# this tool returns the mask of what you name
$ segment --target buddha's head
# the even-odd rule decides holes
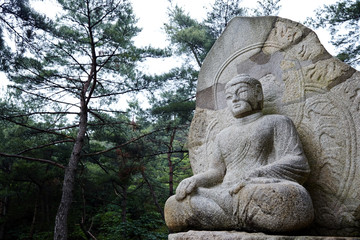
[[[231,79],[225,86],[225,92],[227,104],[230,110],[235,118],[241,118],[252,114],[261,111],[263,107],[263,93],[261,83],[257,79],[253,78],[248,75],[244,74],[240,74]]]

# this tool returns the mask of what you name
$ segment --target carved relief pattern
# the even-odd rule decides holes
[[[310,83],[326,87],[333,85],[336,80],[345,73],[350,70],[350,66],[340,63],[339,60],[338,60],[334,58],[333,58],[325,60],[319,61],[314,64],[312,64],[303,68],[304,72]]]
[[[352,104],[349,105],[352,106],[354,111],[359,111],[360,109],[360,88],[359,84],[354,81],[349,82],[344,86],[344,90],[343,91],[347,97],[348,101]]]
[[[212,154],[212,149],[214,149],[215,140],[216,136],[220,131],[229,126],[233,123],[233,119],[231,114],[228,109],[224,109],[216,111],[205,109],[201,109],[197,108],[195,115],[191,124],[189,137],[188,144],[191,162],[191,166],[194,174],[197,174],[206,171],[208,168],[209,161],[208,161]]]
[[[207,169],[208,165],[208,162],[203,160],[206,159],[206,139],[205,135],[207,127],[211,118],[209,119],[207,112],[211,110],[196,109],[196,111],[190,127],[189,135],[188,140],[189,153],[191,161],[191,166],[194,174],[201,172],[201,169]]]
[[[306,85],[310,88],[319,88],[327,90],[334,86],[337,82],[340,77],[344,75],[352,68],[339,60],[331,56],[324,48],[319,41],[315,33],[311,32],[301,41],[298,44],[294,45],[289,49],[288,54],[291,55],[300,61],[301,67],[306,81]]]
[[[298,60],[288,58],[281,62],[283,69],[283,80],[285,84],[285,88],[284,90],[282,102],[287,103],[297,101],[300,99],[303,99],[304,95],[303,77],[301,73],[301,71],[299,71],[299,65]],[[300,81],[298,80],[303,79]]]
[[[294,43],[301,37],[303,33],[300,27],[296,25],[292,25],[288,24],[288,20],[283,19],[279,19],[276,23],[275,26],[272,31],[271,31],[267,40],[267,42],[274,42],[278,43],[281,47],[283,49]],[[265,50],[263,51],[270,54],[278,50],[270,46],[263,49]]]
[[[312,131],[313,139],[305,138],[309,141],[315,141],[318,143],[311,145],[320,149],[311,149],[310,153],[320,150],[319,159],[314,159],[314,171],[317,172],[316,181],[324,190],[324,191],[342,198],[346,191],[343,177],[344,178],[349,171],[351,160],[347,161],[347,159],[351,159],[351,146],[356,139],[352,137],[351,132],[354,128],[349,120],[350,116],[346,116],[346,112],[340,111],[328,97],[322,95],[306,101],[304,112],[304,116],[302,124],[306,125]]]
[[[292,55],[297,56],[298,59],[302,61],[311,60],[313,60],[317,58],[317,57],[326,53],[329,57],[331,57],[325,50],[322,46],[317,37],[315,33],[312,32],[306,36],[304,40],[302,40],[299,44],[295,45],[294,46],[290,51]]]
[[[352,129],[352,132],[354,140],[354,144],[353,146],[354,150],[352,154],[353,156],[353,170],[348,174],[352,174],[349,177],[349,183],[350,187],[349,196],[357,200],[357,204],[359,207],[357,210],[358,218],[359,223],[360,221],[360,194],[359,187],[360,181],[358,177],[360,174],[360,153],[358,150],[359,145],[358,144],[360,137],[360,130],[359,126],[360,120],[360,94],[359,73],[356,73],[352,79],[339,86],[338,88],[334,88],[334,94],[343,96],[345,106],[348,111],[351,115],[351,119],[354,123],[354,129]],[[357,180],[357,182],[354,181]]]
[[[354,224],[354,212],[358,204],[352,206],[348,204],[350,197],[349,197],[356,170],[357,152],[357,146],[356,127],[354,123],[353,118],[346,106],[342,103],[342,99],[332,92],[316,96],[307,100],[304,109],[304,117],[299,130],[304,135],[308,135],[303,138],[304,144],[304,148],[307,154],[312,170],[312,174],[309,180],[312,184],[308,188],[313,197],[313,201],[316,211],[316,218],[317,224],[336,229],[349,224]],[[330,221],[332,226],[328,226]]]
[[[265,99],[265,113],[278,113],[288,115],[294,122],[298,130],[311,167],[311,174],[309,178],[307,188],[311,194],[316,211],[316,221],[315,225],[319,232],[316,234],[344,234],[349,235],[360,234],[360,178],[358,142],[360,138],[360,73],[350,78],[353,72],[352,68],[329,55],[319,41],[315,33],[311,32],[305,37],[301,36],[306,32],[301,25],[290,23],[286,20],[280,19],[276,23],[269,35],[267,41],[259,46],[265,55],[273,56],[281,51],[281,61],[269,63],[277,72],[268,71],[265,75],[266,64],[241,59],[240,55],[247,52],[246,48],[237,50],[239,54],[230,56],[232,65],[228,63],[221,71],[225,71],[228,66],[244,64],[250,75],[255,72],[262,83],[266,82],[270,87],[264,84]],[[198,164],[203,159],[207,159],[214,147],[214,141],[217,134],[231,123],[225,109],[216,111],[197,109],[196,113],[202,116],[196,114],[192,124],[198,133],[189,136],[189,149],[195,160],[193,170],[197,174],[207,168],[207,163]],[[265,89],[269,88],[276,84],[274,92],[266,93]],[[206,116],[207,120],[198,120]]]

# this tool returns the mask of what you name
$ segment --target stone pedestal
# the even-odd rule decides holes
[[[169,235],[168,240],[349,240],[360,239],[360,238],[348,237],[343,237],[321,236],[295,236],[273,235],[269,235],[262,233],[253,233],[230,231],[187,231],[189,232],[184,232],[172,234]]]

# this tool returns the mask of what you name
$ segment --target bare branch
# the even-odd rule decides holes
[[[133,142],[135,142],[143,138],[156,132],[162,131],[166,129],[167,128],[162,128],[164,129],[158,129],[148,133],[142,135],[138,137],[133,138],[130,140],[124,143],[108,149],[101,151],[90,153],[84,154],[84,156],[93,156],[98,155],[109,152],[118,148],[120,148],[129,144]]]
[[[103,21],[104,17],[105,18],[111,13],[117,9],[120,4],[120,0],[114,7],[104,14],[104,16],[97,21],[91,25],[89,26],[92,28],[98,24]]]
[[[93,111],[92,111],[88,109],[88,112],[92,114],[101,121],[104,122],[106,121],[98,114]]]
[[[51,43],[56,47],[57,47],[66,53],[81,69],[84,73],[85,72],[88,76],[89,74],[83,66],[83,64],[82,64],[70,53],[61,46],[59,44]]]
[[[127,112],[123,111],[114,110],[102,109],[97,109],[99,108],[95,109],[90,108],[89,110],[98,112],[102,112],[115,113],[125,114]]]
[[[57,131],[69,129],[78,127],[80,125],[78,124],[74,125],[64,127],[51,129],[46,129],[49,131],[54,132],[52,131]]]
[[[30,151],[43,148],[50,146],[51,146],[61,143],[70,142],[74,142],[74,140],[68,139],[69,140],[65,140],[57,141],[46,144],[38,146],[24,150],[18,153],[17,155],[23,154]]]
[[[91,97],[94,98],[99,98],[113,96],[120,95],[133,92],[138,92],[142,90],[146,89],[145,85],[143,88],[132,88],[132,89],[120,92],[117,92],[111,93],[95,96]]]
[[[42,129],[27,125],[23,123],[18,122],[10,118],[6,117],[0,116],[0,119],[3,119],[18,125],[31,129],[35,130],[39,132],[48,133],[64,137],[68,139],[70,139],[74,140],[73,137],[68,136],[60,133],[55,132],[50,130]]]
[[[189,153],[189,151],[187,150],[176,150],[172,151],[165,151],[155,152],[157,153],[141,156],[144,157],[152,157],[165,154],[181,153]]]
[[[71,105],[71,106],[79,108],[79,106],[75,104],[67,102],[65,102],[57,100],[38,94],[28,91],[25,90],[16,86],[12,85],[10,86],[8,86],[16,89],[17,89],[31,95],[47,100],[58,103],[67,105]]]
[[[77,115],[80,113],[76,112],[33,112],[31,113],[23,114],[10,116],[8,116],[12,118],[21,117],[25,117],[33,115],[49,114],[73,114]]]
[[[65,169],[65,166],[62,165],[58,163],[54,162],[50,160],[45,159],[35,158],[24,156],[11,154],[7,154],[0,152],[0,156],[12,158],[18,158],[26,160],[39,162],[46,163],[52,165],[53,165],[60,168]]]

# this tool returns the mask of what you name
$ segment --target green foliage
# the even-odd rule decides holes
[[[247,13],[247,9],[240,7],[241,0],[229,0],[231,1],[216,0],[210,11],[207,14],[207,18],[204,23],[209,29],[214,41],[219,37],[226,27],[231,19],[237,16],[245,16]],[[209,48],[206,53],[211,49]]]
[[[89,239],[92,233],[97,239],[167,239],[167,230],[163,218],[163,205],[180,181],[191,174],[190,162],[186,144],[189,125],[195,106],[196,83],[198,71],[211,47],[232,17],[245,14],[247,10],[239,6],[239,1],[215,1],[205,20],[200,22],[193,19],[176,5],[169,13],[169,21],[164,27],[173,45],[172,49],[136,48],[132,39],[140,30],[136,25],[136,20],[129,1],[112,0],[108,1],[96,0],[86,1],[58,0],[63,11],[54,22],[30,11],[27,1],[10,1],[0,7],[4,17],[12,16],[10,11],[6,12],[4,6],[12,2],[21,17],[7,18],[12,24],[22,22],[26,25],[21,35],[17,51],[12,54],[0,36],[1,61],[9,63],[3,66],[12,81],[6,103],[0,103],[0,136],[4,143],[0,147],[0,202],[8,210],[4,214],[0,212],[0,228],[4,227],[7,239],[51,239],[53,234],[55,216],[62,191],[63,167],[67,165],[79,128],[79,111],[85,109],[88,116],[82,150],[75,180],[73,206],[68,219],[69,239]],[[171,50],[185,59],[184,65],[161,75],[145,75],[138,70],[137,64],[149,57],[171,56]],[[127,110],[119,109],[118,98],[127,93],[135,93],[146,90],[150,92],[151,109],[143,109],[137,100],[131,101]],[[5,31],[3,21],[0,30]]]
[[[38,28],[32,42],[25,42],[28,47],[11,59],[7,73],[12,83],[8,103],[1,108],[4,126],[1,132],[7,142],[1,149],[2,156],[0,160],[6,177],[0,179],[4,190],[0,196],[7,206],[5,232],[7,233],[14,229],[12,237],[26,236],[30,238],[46,234],[54,228],[53,222],[61,193],[61,182],[64,174],[63,170],[40,162],[44,161],[66,167],[79,128],[78,117],[71,117],[79,113],[80,108],[89,118],[85,123],[88,127],[81,154],[82,156],[75,185],[73,207],[68,222],[70,239],[85,239],[89,228],[97,234],[98,228],[91,229],[91,220],[101,207],[111,202],[122,205],[120,215],[129,213],[128,221],[139,218],[144,212],[155,208],[143,176],[146,166],[144,156],[149,147],[143,141],[132,141],[147,132],[135,131],[126,113],[118,110],[115,104],[121,94],[156,89],[162,82],[139,72],[136,68],[137,62],[142,61],[147,57],[168,55],[166,50],[149,48],[139,49],[134,46],[132,39],[139,31],[130,3],[126,1],[68,1],[58,1],[63,8],[62,15],[54,22],[49,22],[46,30]],[[30,199],[19,209],[9,203],[23,203],[23,199]],[[135,211],[135,203],[144,206]],[[153,179],[147,179],[148,183],[157,184]],[[99,193],[96,197],[88,192]],[[158,186],[153,187],[158,191]]]
[[[165,24],[165,30],[173,45],[173,50],[179,55],[186,56],[187,61],[181,69],[175,69],[160,77],[165,77],[169,81],[176,79],[176,88],[172,88],[166,85],[164,90],[160,95],[162,100],[158,100],[154,97],[152,98],[153,110],[153,114],[158,114],[163,113],[162,116],[178,114],[182,112],[181,117],[183,120],[186,114],[189,116],[194,105],[193,99],[196,91],[195,90],[198,71],[211,47],[233,17],[246,14],[246,9],[239,7],[240,0],[223,1],[217,0],[208,12],[207,17],[204,21],[200,22],[192,18],[181,8],[176,5],[169,11],[169,22]],[[196,62],[197,67],[191,64],[191,62]]]
[[[12,0],[10,1],[2,1],[0,4],[0,15],[2,16],[0,19],[0,52],[3,51],[6,45],[6,42],[3,37],[2,33],[7,32],[12,38],[16,40],[16,46],[21,51],[19,52],[24,52],[27,46],[27,43],[33,41],[36,34],[36,29],[48,29],[49,25],[49,19],[42,15],[36,12],[30,7],[29,0]],[[6,51],[10,51],[8,48]]]
[[[95,224],[100,224],[100,233],[96,239],[103,240],[118,240],[122,239],[127,240],[139,239],[146,240],[156,240],[167,239],[167,229],[163,227],[163,221],[161,215],[155,212],[148,212],[144,214],[138,219],[134,220],[130,219],[123,223],[119,215],[118,211],[106,211],[108,212],[100,213],[95,216]]]
[[[197,63],[200,67],[206,55],[206,54],[210,49],[215,40],[206,27],[202,24],[193,19],[179,7],[175,6],[169,13],[169,23],[165,24],[165,30],[170,39],[172,44],[176,46],[176,53],[180,55],[181,54],[188,54],[195,57]]]
[[[331,43],[339,50],[338,58],[354,66],[358,65],[359,63],[360,46],[359,42],[360,4],[360,0],[352,0],[348,1],[338,1],[337,3],[329,5],[325,5],[321,8],[317,9],[315,18],[311,18],[306,21],[306,23],[316,28],[325,28],[330,30],[332,41],[331,39]]]
[[[236,16],[243,16],[247,13],[245,8],[240,7],[240,0],[222,1],[224,0],[216,0],[215,3],[211,7],[207,14],[207,18],[202,22],[198,22],[197,20],[193,19],[181,8],[176,5],[171,9],[169,11],[169,22],[165,26],[165,30],[173,45],[175,45],[175,51],[178,55],[182,54],[193,57],[200,68],[207,54],[216,40],[223,31],[231,19]]]
[[[261,1],[257,1],[257,3],[258,7],[254,10],[254,14],[257,16],[270,16],[270,15],[274,16],[278,15],[279,11],[281,7],[279,4],[281,0],[263,0]]]
[[[179,114],[176,116],[182,119],[185,119],[192,115],[192,111],[196,110],[195,109],[195,102],[193,101],[190,101],[186,102],[182,102],[178,103],[172,102],[167,105],[155,108],[152,112],[152,114],[164,116],[165,115],[172,115]]]

